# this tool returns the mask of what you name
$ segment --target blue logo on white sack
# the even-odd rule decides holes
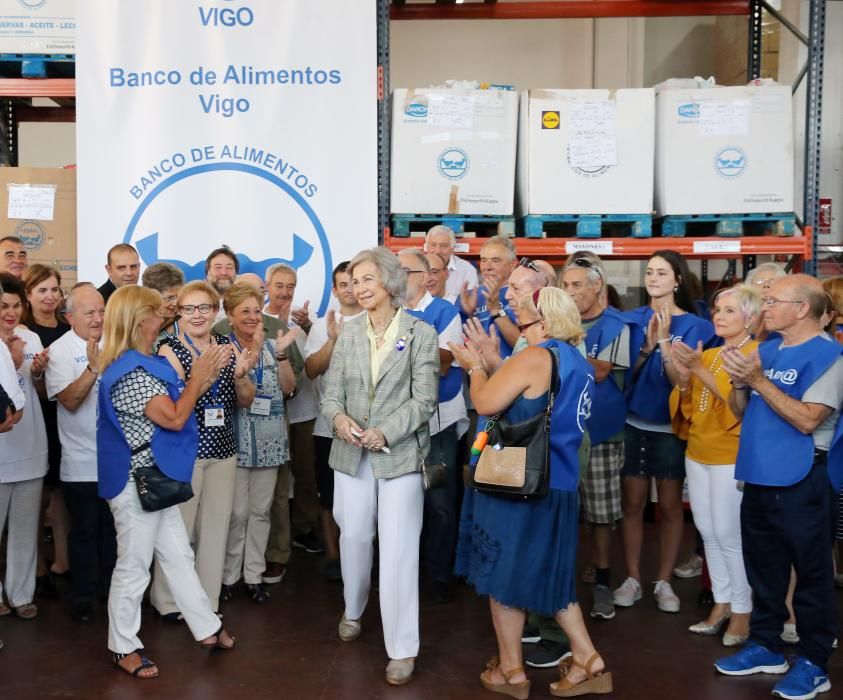
[[[41,227],[37,222],[31,220],[27,220],[18,225],[14,233],[15,236],[19,238],[28,252],[39,250],[43,245],[46,239],[45,233]]]
[[[29,9],[38,9],[46,4],[47,0],[19,0],[19,4],[21,4],[24,8]]]
[[[679,106],[677,110],[679,116],[682,117],[695,119],[700,117],[700,107],[698,103],[686,103]]]
[[[735,178],[741,176],[747,168],[747,157],[745,152],[739,147],[729,146],[720,150],[715,157],[715,166],[720,175],[726,178]]]
[[[405,115],[415,118],[426,118],[428,115],[428,108],[426,104],[415,102],[406,106],[404,110]]]
[[[467,174],[470,163],[470,159],[465,151],[456,147],[452,147],[447,149],[440,154],[438,162],[438,169],[441,175],[450,180],[458,180],[462,178]]]

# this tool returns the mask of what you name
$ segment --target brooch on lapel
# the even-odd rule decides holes
[[[396,350],[399,352],[403,351],[406,347],[407,343],[407,336],[403,334],[396,343]]]

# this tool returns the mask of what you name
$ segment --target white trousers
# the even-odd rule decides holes
[[[419,648],[419,543],[422,526],[424,495],[421,473],[413,473],[390,479],[375,479],[369,457],[365,453],[355,478],[335,471],[333,516],[340,530],[340,552],[346,619],[357,620],[363,615],[369,596],[375,533],[379,542],[379,593],[384,642],[389,659],[400,659],[417,656]]]
[[[44,478],[38,478],[18,482],[0,483],[0,533],[8,515],[8,531],[6,553],[5,593],[9,604],[15,608],[31,603],[34,595],[37,560],[38,527],[41,508],[41,497]],[[3,585],[0,585],[0,601],[2,601]]]
[[[175,506],[156,512],[145,512],[140,505],[134,481],[129,481],[121,493],[109,502],[115,524],[117,539],[117,561],[113,572],[108,603],[109,622],[108,647],[112,652],[124,654],[144,647],[138,636],[141,620],[141,601],[150,579],[149,571],[154,554],[163,574],[168,580],[172,594],[194,638],[198,641],[213,635],[220,628],[220,620],[215,614],[194,568],[194,557],[179,508]]]
[[[222,582],[227,585],[232,585],[238,581],[242,573],[245,584],[259,584],[265,568],[265,554],[270,532],[270,515],[278,473],[278,467],[262,468],[248,468],[238,467],[236,471],[233,507],[229,527],[226,556]]]
[[[194,497],[179,506],[190,541],[196,554],[196,571],[215,612],[218,610],[229,525],[233,502],[236,466],[235,456],[223,460],[209,459],[198,459],[195,464],[191,481]],[[151,603],[161,615],[180,611],[161,573],[161,565],[156,561],[154,579],[150,597]]]
[[[707,564],[711,580],[713,597],[716,603],[730,604],[732,613],[748,613],[752,611],[752,593],[747,579],[743,559],[740,520],[742,492],[738,490],[734,475],[736,465],[705,465],[686,457],[686,470],[690,502],[695,524],[703,540]]]

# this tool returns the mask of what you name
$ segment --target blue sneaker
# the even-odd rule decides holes
[[[789,667],[785,657],[781,654],[774,653],[759,645],[749,641],[742,650],[730,656],[717,660],[714,665],[720,673],[732,676],[741,676],[759,673],[780,674],[787,672]]]
[[[772,695],[790,700],[811,700],[819,693],[823,693],[831,690],[831,684],[826,674],[821,668],[804,658],[796,657],[787,675],[773,688]]]

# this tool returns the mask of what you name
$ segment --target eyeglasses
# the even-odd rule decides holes
[[[167,304],[171,304],[177,301],[177,295],[168,295],[162,297],[162,301]]]
[[[523,324],[519,324],[517,327],[519,331],[519,333],[523,333],[524,331],[532,326],[542,322],[542,319],[538,319],[531,322]]]
[[[441,274],[445,272],[445,269],[439,268],[430,268],[429,273],[433,275],[437,275]]]
[[[528,257],[522,257],[519,261],[518,265],[532,270],[536,272],[541,274],[540,270],[533,260]]]
[[[425,271],[423,270],[413,270],[406,267],[402,267],[401,269],[408,275],[416,273],[422,273]]]
[[[209,314],[214,308],[211,304],[201,304],[197,305],[184,305],[180,307],[180,311],[185,315],[193,315],[197,310],[200,314],[205,315]]]
[[[808,303],[804,300],[783,300],[777,299],[773,297],[765,297],[762,303],[766,306],[770,307],[783,303],[801,304]]]

